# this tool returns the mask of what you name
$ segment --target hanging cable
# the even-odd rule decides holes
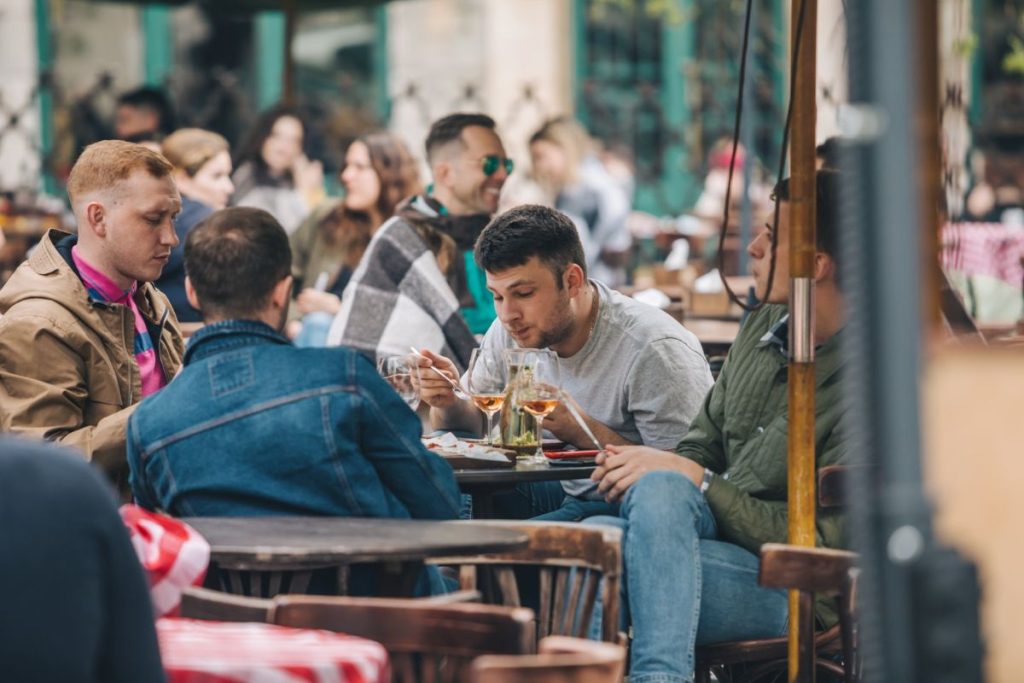
[[[777,241],[779,214],[779,202],[775,200],[771,238],[770,264],[766,291],[763,299],[751,305],[740,299],[730,286],[725,277],[725,242],[729,221],[732,186],[741,126],[751,21],[753,10],[753,0],[747,0],[739,75],[739,86],[732,148],[725,199],[724,214],[719,236],[718,267],[725,290],[732,301],[748,312],[757,311],[767,303],[773,287],[777,260]],[[787,112],[784,124],[777,179],[782,180],[788,155],[788,143],[793,113],[794,87],[804,24],[806,0],[800,0],[800,7],[795,34],[790,73],[790,91],[787,106]]]

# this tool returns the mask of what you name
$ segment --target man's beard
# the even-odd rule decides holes
[[[572,334],[573,322],[572,310],[567,293],[561,301],[554,317],[557,326],[554,329],[541,331],[540,339],[537,348],[549,348],[564,341]]]

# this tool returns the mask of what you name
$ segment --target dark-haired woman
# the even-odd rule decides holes
[[[293,315],[303,316],[303,330],[296,339],[298,345],[323,345],[331,321],[340,308],[342,293],[376,229],[394,214],[396,207],[401,200],[422,190],[415,160],[401,140],[389,132],[376,132],[359,137],[348,148],[340,178],[345,191],[345,199],[327,205],[308,218],[291,237],[293,260],[293,275],[299,285],[299,293],[293,304]]]
[[[296,230],[309,211],[323,196],[323,172],[321,162],[309,161],[303,152],[305,127],[297,111],[279,105],[261,114],[242,146],[235,161],[236,170],[233,179],[236,190],[231,203],[236,206],[247,206],[264,209],[273,215],[290,235]]]

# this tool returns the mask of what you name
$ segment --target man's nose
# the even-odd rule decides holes
[[[746,252],[753,258],[759,258],[763,253],[761,245],[762,234],[758,234],[747,246]]]
[[[168,219],[166,222],[161,241],[163,244],[167,244],[173,247],[178,245],[179,241],[180,241],[174,227],[174,223],[172,219]]]
[[[496,314],[503,324],[515,320],[518,316],[518,310],[507,302],[495,302]]]

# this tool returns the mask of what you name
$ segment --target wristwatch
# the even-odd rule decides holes
[[[709,468],[705,468],[703,478],[700,487],[700,492],[705,495],[708,490],[715,475]]]

